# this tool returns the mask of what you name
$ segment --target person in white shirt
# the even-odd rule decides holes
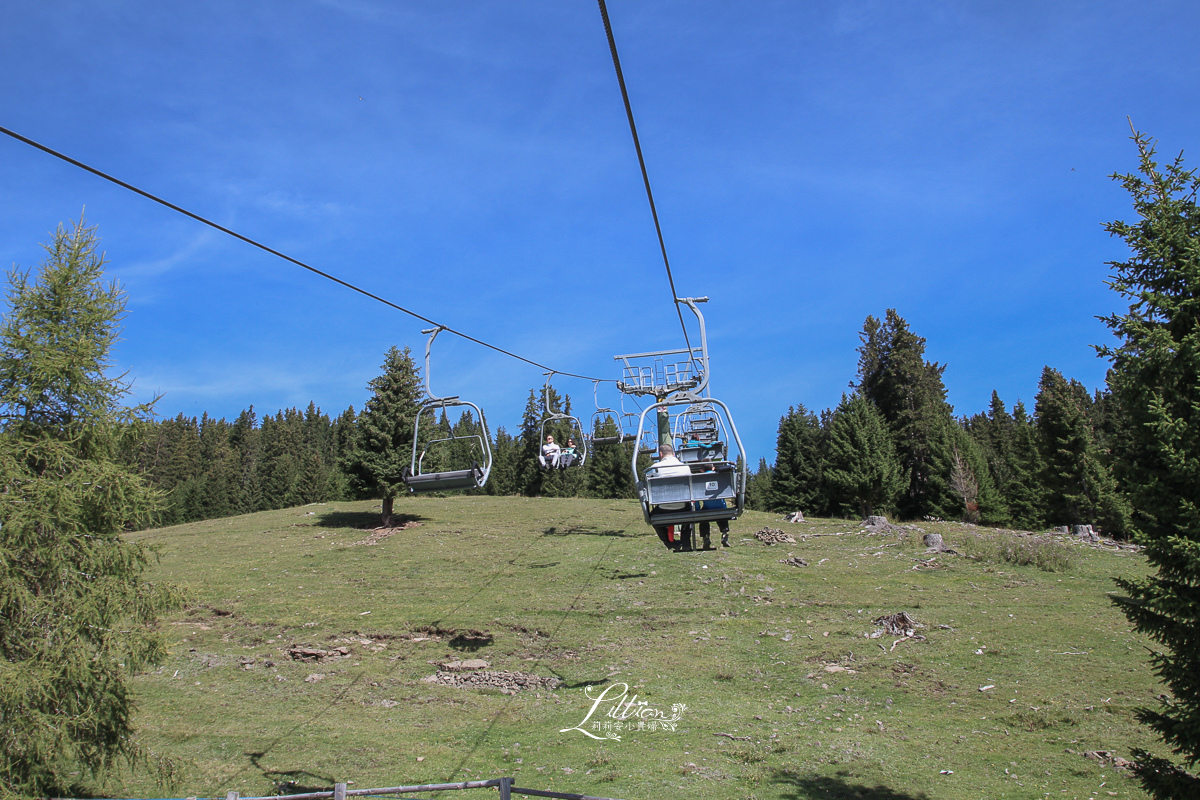
[[[541,454],[539,458],[541,465],[544,469],[552,469],[558,467],[558,461],[561,450],[560,446],[555,443],[552,435],[547,434],[545,442],[541,448]]]
[[[672,443],[662,443],[659,448],[659,460],[651,465],[647,473],[651,477],[660,477],[684,475],[691,475],[691,469],[677,458]],[[672,544],[668,532],[668,525],[654,525],[656,532],[664,545],[673,550],[691,550],[691,524],[683,524],[678,542]],[[685,502],[660,504],[654,507],[663,510],[685,510],[690,504]]]

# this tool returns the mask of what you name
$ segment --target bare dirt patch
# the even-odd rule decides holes
[[[420,526],[420,522],[412,521],[408,521],[396,526],[386,527],[378,527],[370,530],[370,535],[363,539],[348,546],[360,546],[358,545],[372,546],[400,531]]]

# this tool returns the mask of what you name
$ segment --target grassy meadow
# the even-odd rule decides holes
[[[355,788],[513,776],[517,786],[620,798],[924,798],[1145,797],[1125,772],[1081,754],[1102,749],[1128,759],[1130,748],[1155,744],[1133,715],[1162,691],[1146,667],[1145,644],[1107,600],[1112,577],[1144,574],[1139,554],[1073,544],[1032,546],[1028,537],[952,523],[920,523],[920,529],[871,535],[844,519],[789,525],[774,515],[751,512],[735,523],[728,550],[675,554],[665,551],[632,501],[471,497],[398,499],[396,509],[415,525],[370,543],[378,503],[331,503],[190,524],[135,535],[161,550],[152,578],[187,585],[192,604],[165,622],[173,642],[167,663],[135,680],[141,742],[180,764],[180,795],[259,795],[329,788],[334,781],[352,781]],[[585,723],[593,698],[619,682],[649,710],[685,705],[675,730],[622,730],[605,740],[599,727],[605,704]],[[426,682],[446,661],[487,660],[487,670],[559,678],[559,688],[458,687]],[[919,638],[871,637],[877,617],[903,611],[920,623]],[[146,774],[118,774],[102,789],[115,797],[161,797]],[[976,556],[925,554],[920,531],[941,533],[950,547]],[[796,535],[797,544],[763,545],[752,534],[765,525]],[[331,653],[311,662],[289,656],[296,647]],[[487,789],[443,795],[469,800]]]

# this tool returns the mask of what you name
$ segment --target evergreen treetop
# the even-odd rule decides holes
[[[346,470],[357,483],[362,492],[383,497],[383,525],[390,525],[392,506],[396,493],[408,491],[402,477],[411,463],[414,428],[424,390],[408,347],[400,350],[393,346],[386,353],[382,373],[367,384],[372,393],[357,420],[355,446],[347,457]]]
[[[1109,263],[1114,271],[1110,286],[1130,304],[1127,312],[1103,319],[1120,341],[1119,346],[1098,348],[1112,363],[1108,385],[1125,422],[1118,446],[1123,475],[1137,513],[1135,523],[1154,574],[1142,580],[1117,581],[1127,595],[1113,598],[1137,629],[1151,637],[1159,646],[1151,655],[1152,668],[1169,688],[1156,709],[1141,709],[1138,717],[1160,735],[1183,764],[1137,751],[1137,772],[1145,788],[1156,798],[1200,797],[1200,778],[1194,771],[1200,760],[1200,560],[1200,356],[1200,208],[1196,203],[1200,182],[1194,170],[1184,169],[1182,154],[1161,166],[1155,159],[1154,143],[1135,131],[1140,173],[1113,175],[1131,195],[1137,222],[1111,221],[1105,228],[1130,248],[1128,260]]]
[[[916,519],[928,515],[949,516],[958,503],[949,488],[952,456],[951,428],[953,424],[951,407],[946,403],[946,390],[942,380],[945,366],[924,361],[925,339],[916,335],[894,309],[888,309],[884,322],[868,315],[861,336],[858,391],[875,406],[887,423],[907,484],[897,503],[899,514]]]

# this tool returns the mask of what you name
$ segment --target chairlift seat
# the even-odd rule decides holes
[[[729,507],[720,509],[682,510],[651,510],[648,517],[651,526],[692,524],[704,522],[731,521],[737,518],[738,512],[736,508],[731,505]]]
[[[477,463],[472,468],[416,475],[406,475],[402,478],[411,491],[415,493],[441,491],[453,491],[477,488],[482,485],[484,473]]]

